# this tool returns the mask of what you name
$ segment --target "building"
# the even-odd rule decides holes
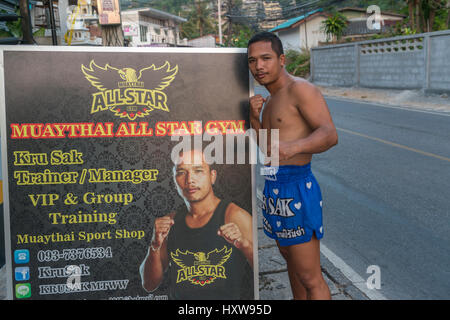
[[[264,11],[264,12],[266,19],[265,19],[260,23],[259,27],[263,30],[268,30],[274,28],[279,24],[286,21],[283,18],[282,9],[279,3],[278,2],[268,1],[263,1]]]
[[[61,40],[60,44],[67,45],[91,45],[98,46],[102,45],[102,36],[99,24],[99,19],[97,7],[97,0],[62,0],[60,6],[60,11],[61,20],[65,22],[61,24]]]
[[[210,35],[207,35],[188,40],[188,46],[191,47],[203,47],[212,48],[216,47],[216,44],[217,40],[215,35],[214,35],[208,34]]]
[[[406,17],[406,16],[400,14],[388,12],[380,12],[377,21],[376,21],[374,12],[367,13],[367,10],[362,8],[345,7],[338,10],[348,21],[347,27],[344,31],[343,35],[343,39],[361,40],[366,37],[374,34],[386,32],[389,28],[394,26],[398,23],[403,21]],[[373,23],[369,29],[368,20],[371,16]]]
[[[181,23],[188,21],[181,17],[152,8],[137,8],[135,9],[126,10],[121,12],[122,24],[122,28],[124,32],[124,37],[128,42],[128,46],[142,47],[151,46],[183,46],[187,45],[187,40],[181,40],[179,27]]]
[[[323,12],[323,9],[318,9],[308,12],[303,15],[290,19],[283,23],[269,30],[271,32],[276,33],[283,43],[283,46],[287,49],[292,49],[298,51],[302,49],[309,50],[310,48],[318,46],[320,42],[326,41],[326,35],[322,29],[322,22],[327,19],[329,15]]]
[[[55,30],[58,45],[91,45],[98,46],[102,45],[102,41],[101,32],[98,23],[97,0],[53,0],[53,13],[55,25]],[[38,1],[30,1],[30,14],[35,43],[42,45],[52,45],[52,33],[48,2],[40,0]]]

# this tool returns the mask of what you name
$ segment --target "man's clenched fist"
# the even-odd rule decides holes
[[[251,118],[259,120],[260,114],[263,106],[266,101],[266,99],[262,97],[262,96],[258,94],[250,98],[250,116]]]
[[[243,247],[244,246],[248,245],[248,241],[244,238],[243,237],[241,232],[238,227],[235,223],[231,222],[221,226],[218,231],[218,235],[223,237],[228,243],[232,244],[239,249]]]
[[[158,218],[155,221],[153,236],[152,242],[152,246],[157,249],[159,249],[162,245],[167,236],[168,235],[171,228],[174,223],[173,214],[171,214],[166,216]]]

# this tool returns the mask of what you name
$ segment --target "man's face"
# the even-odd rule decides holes
[[[252,74],[259,84],[263,85],[267,85],[271,83],[276,81],[281,73],[284,67],[285,59],[284,55],[277,56],[277,53],[272,49],[271,42],[261,41],[250,44],[248,50],[248,62],[249,68]]]
[[[175,170],[175,181],[176,181],[179,194],[189,202],[197,202],[205,199],[208,194],[213,191],[212,186],[216,178],[216,171],[210,169],[209,165],[204,160],[201,152],[194,151],[190,152],[187,152],[180,155],[180,161]],[[194,161],[196,157],[203,160],[200,162]],[[189,156],[190,160],[185,159]]]

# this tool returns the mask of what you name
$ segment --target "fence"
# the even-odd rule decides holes
[[[426,92],[450,92],[450,30],[436,32],[366,41],[313,48],[311,52],[311,73],[313,82],[322,85],[347,86],[357,86],[373,88],[406,89],[422,89]]]

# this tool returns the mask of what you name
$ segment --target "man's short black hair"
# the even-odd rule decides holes
[[[284,54],[283,46],[281,41],[278,36],[270,32],[265,31],[256,34],[249,40],[247,48],[249,48],[251,44],[262,41],[265,42],[271,42],[271,46],[273,51],[279,56],[283,54]]]

